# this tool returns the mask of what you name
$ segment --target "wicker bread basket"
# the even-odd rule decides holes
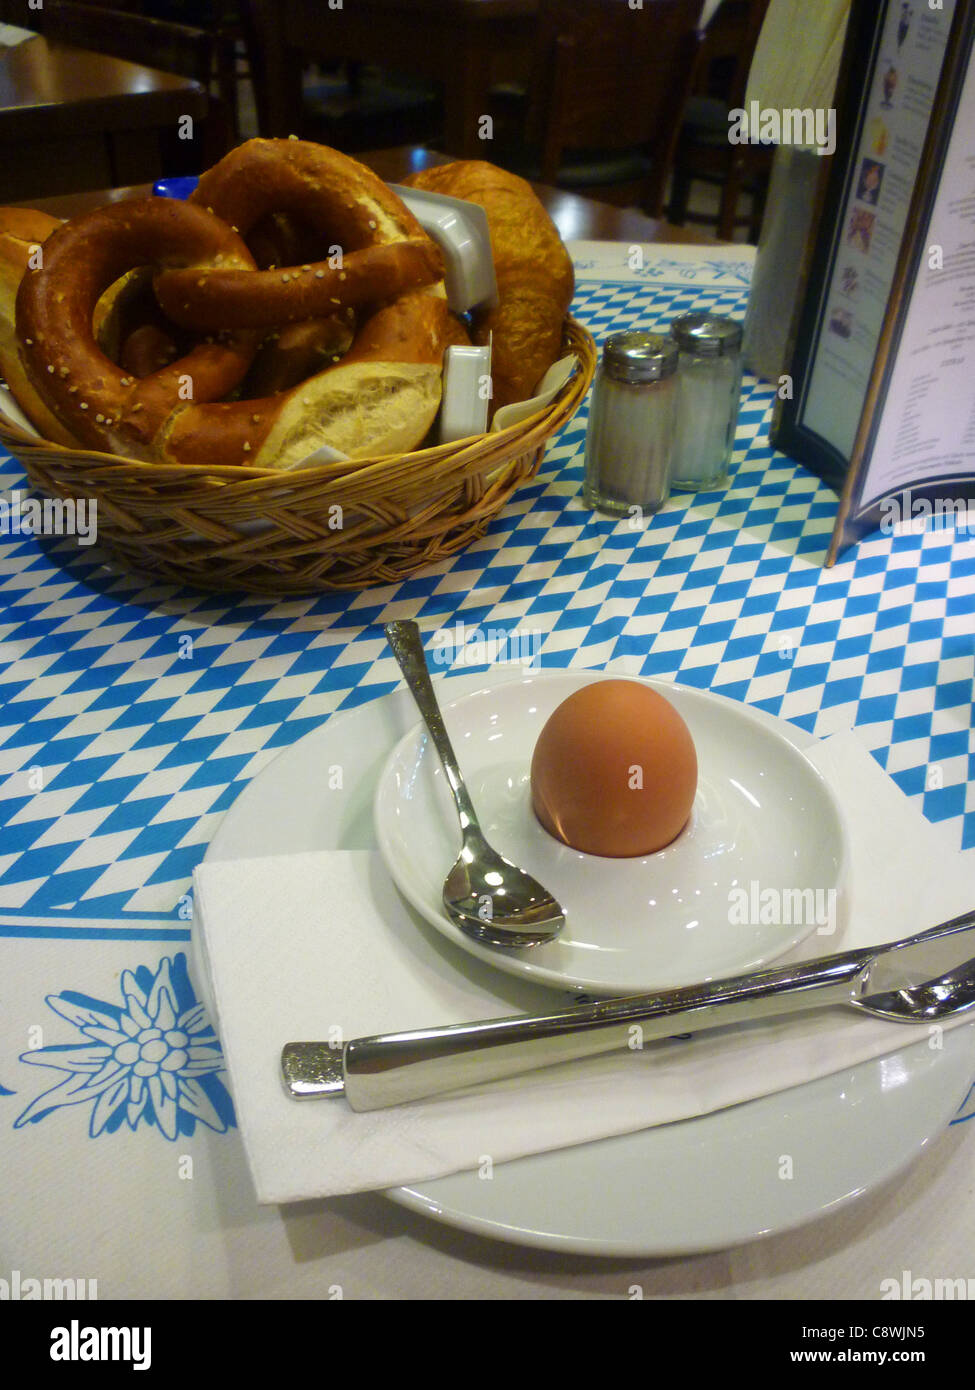
[[[400,455],[327,464],[287,474],[267,469],[158,465],[95,452],[70,450],[29,435],[0,419],[0,444],[21,462],[33,487],[50,497],[97,502],[97,543],[132,570],[199,590],[283,596],[395,583],[459,551],[481,536],[519,484],[536,474],[547,441],[572,417],[584,398],[596,368],[596,345],[587,330],[570,317],[566,322],[564,352],[577,354],[580,367],[553,402],[539,413],[506,430]]]

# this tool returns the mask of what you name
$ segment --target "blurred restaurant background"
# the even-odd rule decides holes
[[[749,74],[770,8],[795,6],[795,0],[123,0],[0,0],[0,202],[150,182],[161,176],[198,173],[243,138],[295,134],[356,154],[409,145],[462,157],[483,157],[532,179],[727,240],[758,241],[774,147],[729,142],[729,113],[744,104]],[[810,26],[846,8],[835,3],[805,7]],[[652,24],[632,24],[636,9],[652,11]]]

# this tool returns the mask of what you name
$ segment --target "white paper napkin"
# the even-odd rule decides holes
[[[575,354],[569,354],[552,365],[538,384],[532,397],[524,401],[512,403],[498,409],[492,422],[491,432],[499,432],[520,423],[545,409],[563,389],[578,368],[579,360]]]
[[[36,32],[10,24],[0,23],[0,46],[11,47],[17,46],[37,36]]]
[[[289,1040],[330,1040],[562,1006],[563,997],[486,968],[422,923],[400,899],[377,852],[329,852],[201,865],[195,874],[197,946],[210,981],[240,1126],[259,1200],[267,1204],[403,1185],[506,1160],[702,1114],[814,1079],[911,1045],[937,1045],[927,1030],[876,1021],[843,1008],[746,1028],[729,1029],[566,1065],[457,1094],[366,1114],[354,1114],[341,1099],[294,1102],[284,1092],[279,1069],[280,1047]],[[815,746],[808,755],[831,783],[848,818],[852,843],[852,922],[840,939],[813,934],[794,955],[807,957],[896,939],[968,910],[973,902],[975,851],[955,852],[942,829],[927,822],[850,733]]]
[[[4,384],[0,389],[0,422],[10,423],[22,430],[29,435],[41,439],[40,435],[23,412],[9,388]]]

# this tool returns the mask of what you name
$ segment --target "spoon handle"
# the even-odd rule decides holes
[[[384,632],[421,714],[446,773],[448,782],[461,819],[462,830],[466,839],[469,829],[480,835],[479,824],[444,723],[427,664],[418,625],[410,620],[399,620],[385,625]]]

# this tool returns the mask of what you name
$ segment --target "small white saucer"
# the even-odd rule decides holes
[[[374,804],[374,828],[387,868],[405,899],[445,936],[497,968],[558,987],[603,994],[648,992],[723,977],[764,966],[818,932],[823,954],[840,949],[846,898],[847,848],[841,813],[824,779],[789,737],[739,703],[701,690],[646,680],[676,707],[691,731],[698,757],[699,785],[690,822],[675,842],[656,854],[625,860],[585,855],[558,842],[537,822],[531,807],[529,768],[535,743],[548,717],[565,698],[605,673],[571,671],[536,675],[478,691],[444,706],[445,722],[486,836],[500,852],[538,878],[563,905],[568,921],[558,941],[521,951],[493,948],[469,939],[446,917],[441,900],[444,877],[461,848],[457,816],[441,764],[422,723],[412,730],[394,748],[379,779]]]

